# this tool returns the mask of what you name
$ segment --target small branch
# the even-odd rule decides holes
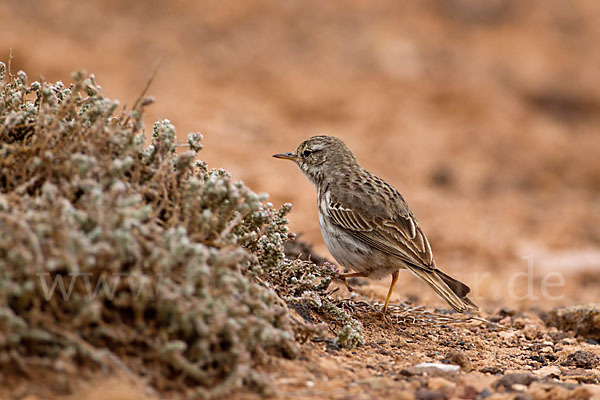
[[[132,111],[136,109],[139,105],[149,89],[153,81],[157,74],[162,58],[160,56],[156,63],[152,73],[141,93],[136,100],[133,105],[131,109]],[[130,118],[131,113],[129,113],[123,124],[123,126],[127,124]]]

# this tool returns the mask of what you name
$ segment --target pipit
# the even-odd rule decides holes
[[[317,188],[320,226],[326,246],[339,264],[350,268],[356,272],[339,275],[341,280],[352,277],[367,277],[376,280],[391,274],[392,280],[383,308],[384,315],[397,280],[400,269],[408,269],[428,284],[456,311],[463,312],[470,308],[478,308],[467,296],[470,291],[468,286],[440,271],[435,264],[430,244],[401,194],[389,184],[363,168],[349,149],[340,139],[330,136],[316,136],[303,141],[294,152],[277,154],[273,157],[294,161]]]

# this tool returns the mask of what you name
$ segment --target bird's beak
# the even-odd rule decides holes
[[[277,158],[290,160],[295,161],[299,160],[298,159],[298,157],[293,153],[289,152],[287,153],[281,153],[273,155],[273,157]]]

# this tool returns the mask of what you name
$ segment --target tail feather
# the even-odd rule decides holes
[[[470,288],[466,285],[459,281],[451,277],[440,270],[436,270],[437,273],[442,279],[451,289],[455,293],[462,298],[466,296],[470,292]]]
[[[437,274],[439,275],[455,294],[459,296],[468,306],[470,308],[477,310],[479,310],[478,306],[467,297],[470,292],[470,288],[466,285],[459,281],[453,278],[439,270],[436,270]]]
[[[421,268],[409,266],[410,271],[412,272],[428,284],[454,309],[458,312],[465,312],[467,309],[472,308],[478,310],[478,308],[467,296],[471,289],[466,285],[442,272],[438,270],[428,271]]]

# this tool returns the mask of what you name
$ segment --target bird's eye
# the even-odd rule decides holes
[[[305,157],[307,157],[313,152],[309,150],[305,150],[303,153],[304,158]]]

